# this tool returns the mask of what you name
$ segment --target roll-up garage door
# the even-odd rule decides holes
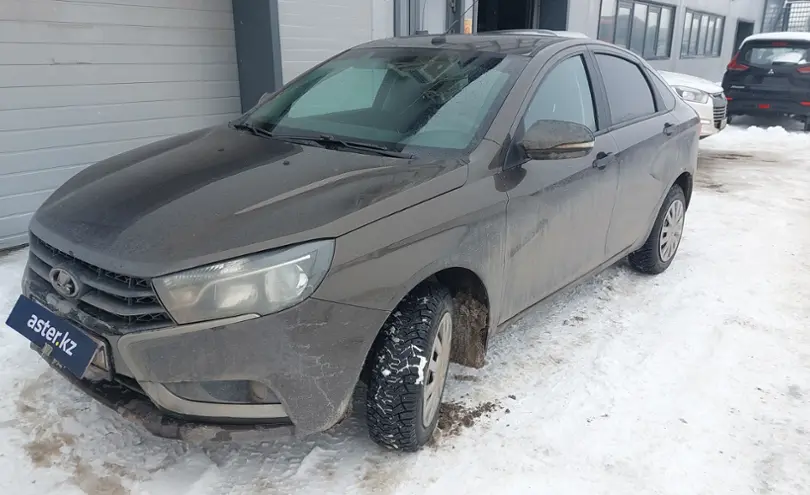
[[[393,9],[391,0],[278,0],[282,73],[284,84],[306,70],[328,58],[350,47],[373,39],[374,10],[376,1],[376,8],[380,10],[386,9],[385,15],[390,16],[390,28],[393,29]],[[382,37],[388,33],[380,33]]]
[[[27,242],[25,232],[32,213],[53,190],[89,164],[158,139],[223,122],[238,115],[240,107],[231,0],[0,0],[0,249]]]

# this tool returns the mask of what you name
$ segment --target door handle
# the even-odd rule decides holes
[[[614,161],[615,157],[614,153],[606,152],[598,152],[595,159],[593,163],[593,167],[603,171],[608,165]]]
[[[668,136],[671,136],[674,132],[675,125],[671,123],[668,122],[664,124],[663,133]]]

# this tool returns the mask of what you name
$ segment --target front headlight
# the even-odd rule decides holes
[[[277,312],[299,303],[311,295],[322,281],[330,267],[334,251],[334,241],[319,241],[286,249],[258,254],[206,266],[155,279],[153,283],[159,297],[172,317],[180,324],[184,324],[249,314],[265,315]]]
[[[686,101],[700,103],[707,103],[709,100],[709,94],[703,91],[693,88],[681,86],[673,86],[677,93]]]

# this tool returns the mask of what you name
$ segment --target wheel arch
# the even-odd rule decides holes
[[[454,307],[454,321],[451,354],[451,362],[469,367],[478,368],[483,366],[493,319],[491,293],[483,279],[474,269],[462,266],[445,266],[426,270],[411,283],[405,287],[391,313],[393,314],[401,301],[425,284],[439,284],[447,288],[453,297]],[[366,382],[370,369],[369,361],[375,351],[375,345],[369,350],[363,367],[362,378]]]
[[[686,200],[686,208],[688,209],[691,199],[693,188],[693,177],[691,173],[684,171],[677,177],[674,183],[681,187],[684,193]]]
[[[492,307],[489,292],[482,278],[471,269],[458,267],[452,267],[441,270],[421,283],[429,282],[434,280],[449,289],[453,297],[455,314],[453,320],[454,337],[452,343],[451,362],[470,367],[481,368],[484,364],[489,337],[490,327],[492,323]]]
[[[665,190],[651,214],[650,220],[648,222],[648,227],[643,236],[637,242],[636,248],[641,246],[651,233],[654,227],[655,222],[659,212],[670,190],[674,185],[678,185],[683,190],[686,200],[686,208],[688,209],[691,199],[693,188],[693,174],[683,169],[680,174],[675,178]]]

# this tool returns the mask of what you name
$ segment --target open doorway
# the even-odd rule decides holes
[[[754,23],[746,21],[738,20],[737,25],[734,44],[732,51],[733,54],[739,49],[744,39],[753,34],[754,34]]]
[[[500,30],[525,29],[540,29],[563,30],[567,29],[568,0],[478,0],[477,31],[482,32]]]
[[[479,0],[478,7],[478,17],[477,24],[478,32],[513,29],[525,29],[532,28],[532,21],[533,17],[532,0]]]

